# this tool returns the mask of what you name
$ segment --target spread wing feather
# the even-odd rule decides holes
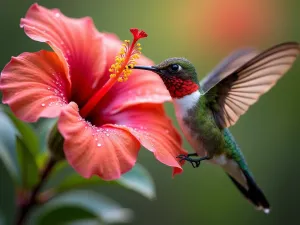
[[[300,51],[299,43],[289,42],[287,43],[279,44],[261,53],[259,53],[253,50],[243,50],[234,53],[226,59],[200,83],[201,87],[207,98],[208,105],[211,109],[219,126],[223,128],[231,126],[235,124],[241,115],[245,113],[251,105],[255,103],[259,98],[262,95],[272,88],[276,83],[290,68],[298,55]]]

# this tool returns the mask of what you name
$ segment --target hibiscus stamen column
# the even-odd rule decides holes
[[[137,60],[140,56],[141,52],[141,48],[139,43],[136,42],[140,39],[148,36],[144,31],[136,29],[137,28],[133,28],[129,30],[133,36],[133,40],[131,44],[129,40],[125,40],[125,42],[122,47],[119,53],[116,57],[116,61],[109,70],[110,74],[110,78],[104,85],[101,89],[96,92],[84,106],[80,111],[80,115],[85,119],[88,115],[101,99],[112,87],[116,82],[122,82],[127,81],[132,71],[131,68],[135,66]]]

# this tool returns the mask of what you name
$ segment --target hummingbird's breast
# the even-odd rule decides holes
[[[207,154],[206,153],[205,147],[201,141],[199,141],[199,135],[196,131],[195,133],[189,126],[188,127],[184,121],[185,118],[180,114],[177,114],[176,116],[180,127],[185,137],[189,143],[198,155],[198,156],[203,157]]]
[[[201,98],[205,98],[204,96],[202,97],[199,91],[198,91],[179,99],[174,99],[174,104],[176,112],[176,116],[180,127],[185,137],[198,155],[198,156],[202,157],[208,154],[221,154],[223,149],[224,141],[223,136],[221,131],[216,124],[210,110],[205,107],[205,104],[201,104]]]
[[[186,122],[190,118],[189,111],[191,109],[196,105],[200,98],[200,93],[201,92],[197,91],[189,95],[188,95],[182,98],[173,100],[175,108],[177,120],[180,127],[185,137],[189,143],[197,153],[200,156],[204,157],[206,154],[205,149],[202,142],[199,142],[199,134],[198,132],[194,132]]]

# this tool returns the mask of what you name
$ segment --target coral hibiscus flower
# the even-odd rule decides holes
[[[124,66],[128,63],[151,64],[150,60],[142,56],[137,60],[140,48],[137,40],[146,36],[144,32],[134,29],[130,30],[134,37],[132,44],[127,41],[122,45],[121,41],[114,35],[105,33],[99,33],[90,18],[75,19],[66,17],[57,9],[49,10],[34,3],[29,9],[25,17],[21,21],[21,26],[29,37],[35,41],[46,42],[55,51],[42,51],[31,53],[26,52],[12,59],[5,67],[1,73],[0,88],[3,93],[3,103],[8,104],[17,117],[26,122],[35,122],[41,117],[51,118],[58,117],[58,129],[64,139],[63,147],[66,159],[77,172],[86,178],[97,175],[106,180],[116,179],[133,167],[136,161],[141,145],[150,150],[159,161],[175,169],[172,173],[179,173],[183,170],[176,159],[177,155],[186,153],[181,147],[181,139],[164,112],[162,103],[171,99],[160,78],[145,71],[134,71],[129,78],[130,69]]]

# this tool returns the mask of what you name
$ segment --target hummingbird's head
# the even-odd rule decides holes
[[[199,89],[199,83],[197,78],[197,74],[195,68],[191,62],[184,58],[169,58],[156,65],[152,66],[134,66],[133,69],[137,69],[148,70],[153,72],[159,75],[163,81],[165,85],[169,91],[172,98],[181,98],[194,92]]]

